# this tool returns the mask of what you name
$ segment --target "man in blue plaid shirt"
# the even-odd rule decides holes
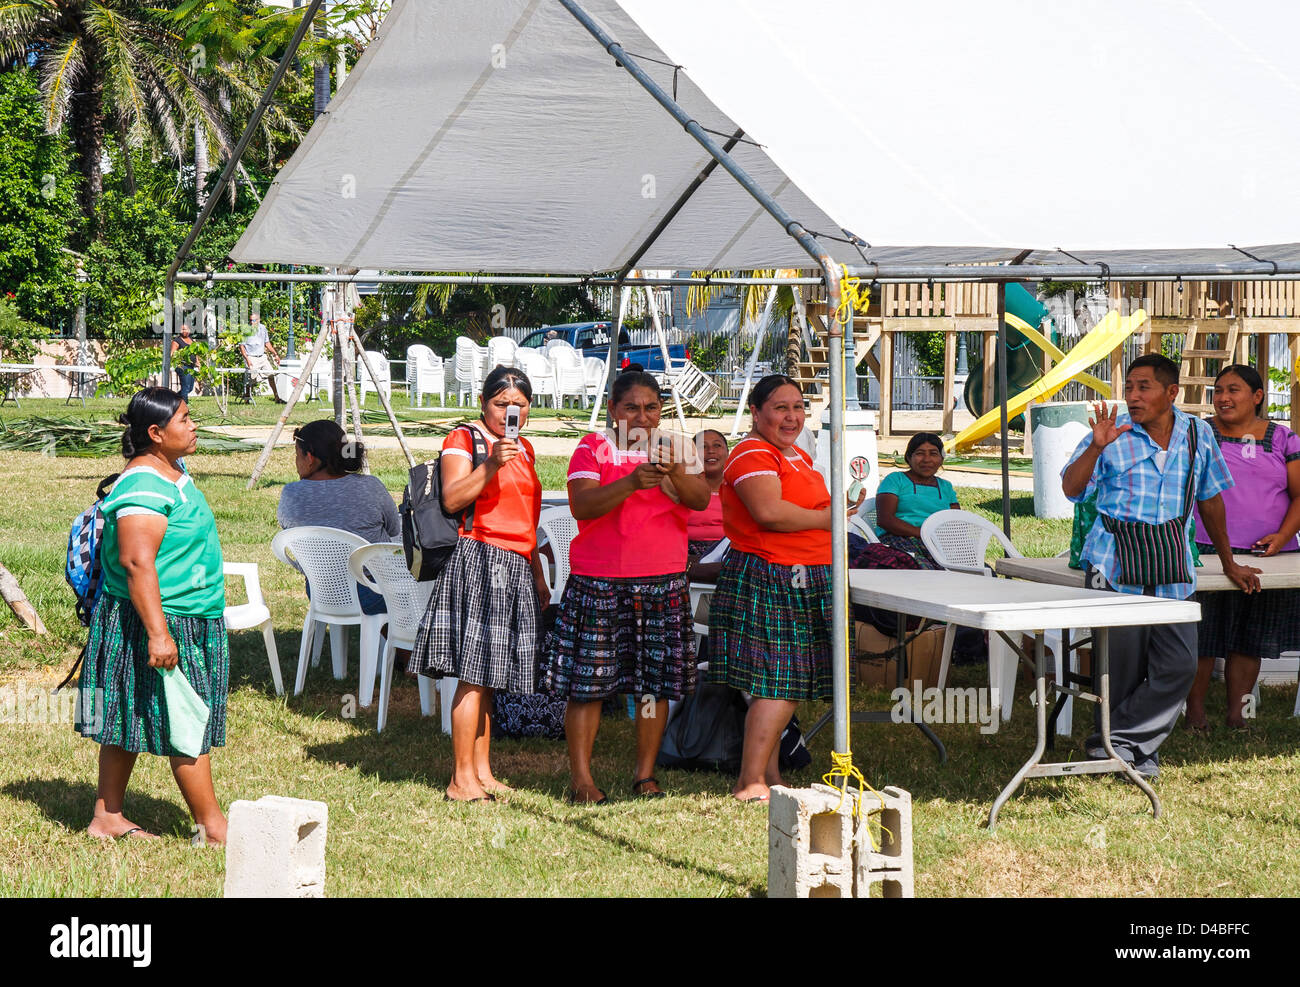
[[[1246,593],[1259,591],[1258,569],[1236,564],[1228,540],[1221,492],[1234,484],[1208,424],[1179,411],[1174,405],[1179,389],[1179,367],[1160,354],[1148,354],[1132,362],[1126,375],[1124,393],[1129,413],[1117,416],[1115,408],[1097,407],[1091,434],[1082,440],[1062,474],[1063,491],[1070,500],[1079,503],[1095,492],[1098,515],[1081,551],[1089,588],[1185,599],[1196,589],[1189,534],[1182,545],[1192,582],[1146,586],[1122,584],[1115,537],[1103,524],[1100,516],[1159,525],[1191,511],[1184,502],[1189,468],[1200,513],[1228,578]],[[1171,624],[1111,629],[1111,737],[1113,749],[1147,779],[1158,775],[1158,747],[1172,731],[1195,676],[1197,665],[1197,624]],[[1105,757],[1099,732],[1084,741],[1089,756]],[[1191,461],[1190,429],[1197,428],[1195,460]]]

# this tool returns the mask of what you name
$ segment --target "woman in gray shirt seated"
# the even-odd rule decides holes
[[[279,524],[284,528],[314,525],[341,529],[356,533],[371,543],[400,541],[400,520],[393,497],[378,477],[360,474],[364,448],[349,437],[332,418],[312,422],[295,430],[295,464],[300,480],[287,485],[282,492],[277,513]],[[383,598],[366,587],[357,585],[364,614],[386,613]]]

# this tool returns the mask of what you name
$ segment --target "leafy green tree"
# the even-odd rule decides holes
[[[59,135],[45,134],[40,111],[40,96],[33,71],[23,70],[0,73],[0,291],[14,295],[19,309],[29,318],[46,318],[68,305],[74,268],[72,256],[60,248],[67,243],[78,222],[75,180],[68,167],[68,142]]]

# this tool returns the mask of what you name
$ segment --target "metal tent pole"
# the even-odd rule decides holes
[[[997,375],[998,398],[1000,407],[1002,498],[1003,533],[1010,539],[1009,457],[1008,390],[1007,365],[1008,361],[1006,323],[1006,281],[999,281],[997,287],[998,370]]]

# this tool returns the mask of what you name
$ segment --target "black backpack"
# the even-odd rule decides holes
[[[409,569],[417,582],[435,579],[447,562],[457,542],[462,522],[466,531],[472,530],[474,505],[454,514],[446,511],[443,505],[440,457],[411,468],[400,509],[403,547]],[[488,458],[487,442],[477,428],[467,427],[473,442],[472,469],[477,467]]]

